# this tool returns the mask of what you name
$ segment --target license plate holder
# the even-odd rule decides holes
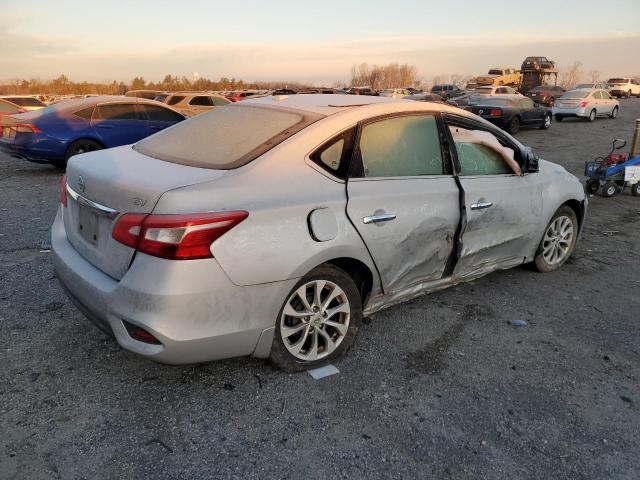
[[[99,238],[99,220],[97,214],[86,207],[80,206],[79,211],[79,222],[78,227],[80,235],[84,240],[92,245],[96,246]]]

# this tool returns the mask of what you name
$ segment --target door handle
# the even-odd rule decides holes
[[[393,220],[397,217],[396,216],[395,214],[378,214],[374,215],[366,216],[363,219],[363,223],[366,224],[377,223],[389,221]]]
[[[480,210],[489,208],[494,204],[491,202],[479,202],[471,205],[471,210]]]

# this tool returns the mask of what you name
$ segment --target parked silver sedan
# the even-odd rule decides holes
[[[600,89],[574,89],[563,94],[556,102],[552,110],[554,117],[557,121],[561,121],[567,117],[582,117],[592,122],[598,117],[616,118],[619,111],[619,102],[610,95],[607,91]]]
[[[159,362],[181,364],[247,355],[270,359],[277,366],[292,371],[318,366],[341,356],[353,344],[363,317],[402,301],[504,269],[532,262],[541,272],[555,271],[572,255],[584,221],[587,203],[581,183],[562,167],[540,159],[506,133],[469,112],[445,104],[374,97],[311,94],[249,100],[197,116],[135,144],[72,157],[61,190],[61,203],[52,230],[55,272],[71,299],[92,322],[115,337],[122,347]]]

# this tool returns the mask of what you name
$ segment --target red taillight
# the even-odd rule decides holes
[[[163,258],[179,260],[209,258],[213,256],[210,249],[212,243],[232,228],[248,217],[248,211],[230,211],[195,214],[159,215],[131,214],[125,214],[119,218],[113,230],[112,235],[114,239],[143,253]]]
[[[500,109],[491,109],[490,112],[490,116],[497,117],[503,116],[502,115],[502,110]]]
[[[585,108],[587,105],[587,101],[583,101],[582,102],[581,101],[579,105],[581,108]]]
[[[67,177],[65,173],[61,178],[60,183],[60,203],[65,207],[67,207],[67,180],[66,182]]]
[[[16,132],[17,133],[40,133],[41,131],[36,125],[29,123],[20,123],[12,127]]]

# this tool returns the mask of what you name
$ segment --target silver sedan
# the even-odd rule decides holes
[[[561,121],[565,118],[570,117],[582,117],[592,122],[598,117],[616,118],[619,111],[619,101],[613,98],[607,91],[600,89],[574,89],[563,94],[556,102],[552,110],[554,117],[557,121]]]
[[[573,253],[585,216],[587,202],[580,181],[561,167],[538,158],[509,135],[471,113],[443,104],[364,96],[298,95],[249,100],[197,116],[136,144],[72,157],[61,187],[61,203],[52,230],[55,271],[69,296],[90,321],[116,338],[122,347],[162,363],[181,364],[247,355],[268,359],[281,368],[292,371],[316,367],[341,356],[354,341],[363,317],[397,303],[506,268],[532,262],[542,273],[558,269]]]

